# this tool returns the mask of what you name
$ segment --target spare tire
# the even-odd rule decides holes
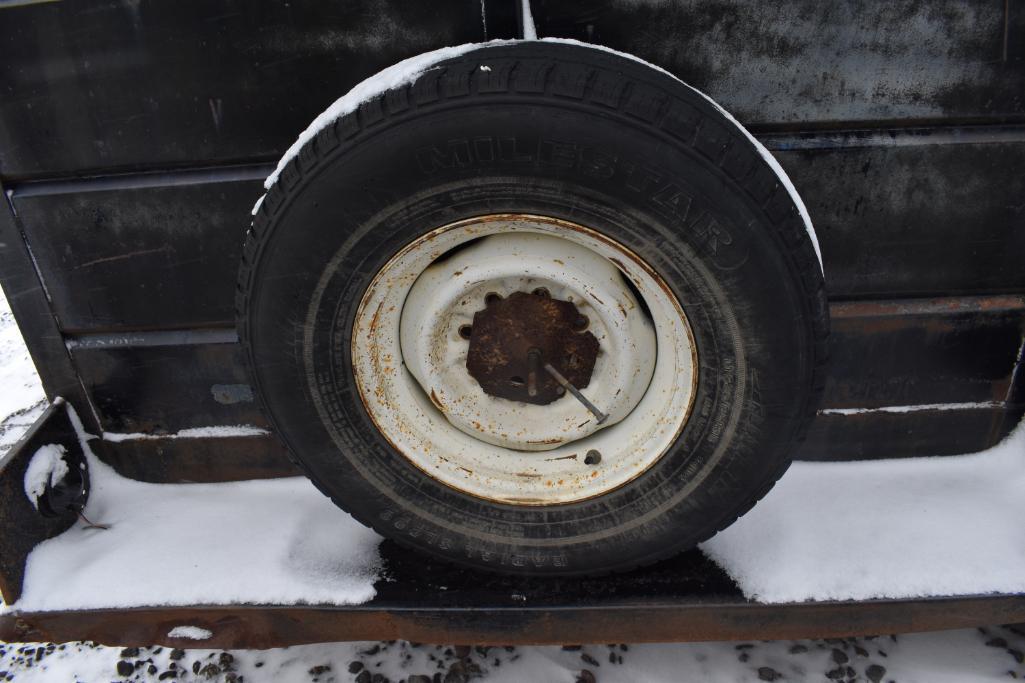
[[[320,117],[281,162],[255,212],[239,277],[238,327],[258,396],[277,433],[316,486],[357,519],[407,546],[465,565],[503,572],[564,575],[621,571],[659,560],[706,539],[750,508],[783,473],[815,412],[821,391],[828,316],[814,234],[799,198],[772,157],[714,102],[666,73],[623,55],[561,40],[451,48],[399,65],[358,87]]]

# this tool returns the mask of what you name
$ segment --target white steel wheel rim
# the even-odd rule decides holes
[[[567,504],[605,494],[634,479],[657,462],[679,435],[692,409],[697,379],[696,346],[683,309],[661,278],[634,252],[596,231],[561,219],[521,214],[500,214],[464,220],[433,230],[401,250],[376,274],[359,305],[352,333],[352,360],[358,391],[370,418],[396,451],[427,475],[454,489],[480,498],[515,505]],[[602,342],[591,383],[581,391],[611,417],[601,426],[587,409],[568,394],[545,407],[489,396],[465,371],[457,330],[482,304],[475,304],[485,292],[508,293],[538,287],[548,290],[553,298],[573,301],[591,321],[589,329]],[[634,287],[617,287],[611,273],[625,275]],[[439,257],[460,246],[465,250],[437,264]],[[639,295],[651,316],[643,315],[634,293]],[[495,258],[506,251],[510,258]]]

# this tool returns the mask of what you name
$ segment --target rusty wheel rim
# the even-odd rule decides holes
[[[696,389],[697,353],[687,316],[670,288],[642,258],[616,241],[585,226],[545,216],[502,214],[463,220],[431,231],[396,253],[376,275],[358,307],[352,338],[353,368],[361,400],[373,422],[399,455],[433,478],[468,495],[513,505],[552,505],[579,501],[608,493],[647,471],[675,441],[690,414]]]

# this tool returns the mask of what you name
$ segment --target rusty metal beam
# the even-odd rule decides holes
[[[725,640],[821,638],[963,628],[1025,620],[1025,596],[1017,595],[771,605],[709,599],[671,603],[643,602],[554,607],[490,608],[486,605],[443,609],[419,609],[413,606],[385,605],[347,607],[231,606],[119,609],[0,615],[0,640],[27,642],[60,642],[88,640],[111,646],[139,646],[157,644],[173,647],[234,648],[269,648],[321,642],[400,639],[432,643],[498,645],[627,642],[676,642]],[[170,630],[181,625],[197,626],[212,632],[212,638],[200,642],[168,637]]]
[[[156,483],[185,482],[206,483],[297,476],[304,476],[292,462],[285,447],[275,435],[190,439],[159,438],[102,443],[103,450],[102,459],[121,475],[134,480]]]
[[[832,320],[839,320],[851,318],[876,318],[945,315],[963,313],[1014,312],[1025,314],[1025,295],[1015,294],[1002,295],[911,298],[888,300],[838,301],[830,302],[830,315]]]

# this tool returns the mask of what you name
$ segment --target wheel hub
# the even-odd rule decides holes
[[[474,314],[466,365],[468,372],[490,396],[539,405],[550,404],[565,394],[564,388],[543,368],[546,363],[556,368],[568,382],[579,388],[589,384],[599,350],[599,342],[593,333],[586,331],[589,321],[572,302],[553,299],[546,289],[540,288],[531,293],[518,291],[503,299],[496,294],[486,297],[487,306]]]
[[[522,231],[481,237],[452,254],[437,252],[436,260],[417,277],[402,305],[400,329],[402,362],[446,421],[474,438],[502,447],[523,450],[548,450],[580,440],[625,418],[644,396],[653,370],[656,354],[654,331],[617,267],[585,246],[552,236]],[[559,374],[571,368],[575,382],[562,384],[566,392],[579,391],[577,382],[587,385],[585,398],[595,397],[597,411],[555,389]],[[535,396],[530,397],[531,350],[535,350]]]

